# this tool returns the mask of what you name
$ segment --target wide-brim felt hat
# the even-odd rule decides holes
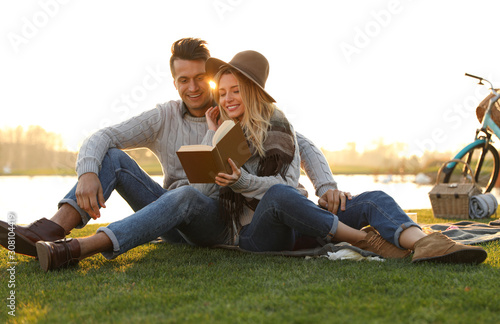
[[[265,86],[269,73],[269,62],[263,55],[258,52],[250,50],[247,51],[239,52],[228,63],[216,58],[209,58],[206,62],[206,72],[209,77],[214,77],[222,66],[228,65],[240,72],[247,78],[258,86],[265,94],[272,103],[277,101],[265,90]]]

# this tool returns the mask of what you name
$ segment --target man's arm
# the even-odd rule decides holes
[[[320,197],[319,202],[318,200],[319,205],[333,213],[337,212],[339,205],[341,210],[345,210],[345,201],[352,198],[350,193],[338,190],[337,184],[333,177],[331,170],[325,157],[321,151],[314,145],[314,143],[301,134],[296,132],[297,139],[299,146],[301,161],[301,165],[309,179],[311,180],[315,189],[316,196]]]
[[[337,184],[333,177],[331,170],[325,157],[321,151],[315,146],[313,142],[300,133],[296,132],[299,148],[301,160],[301,166],[304,170],[307,176],[311,181],[315,189],[316,196],[321,197],[326,192],[331,189],[333,190],[337,189]]]
[[[155,140],[161,126],[161,118],[158,109],[153,109],[117,125],[107,127],[98,131],[87,138],[81,146],[78,156],[76,168],[78,179],[76,191],[77,204],[84,210],[94,219],[100,218],[99,205],[106,208],[104,199],[102,186],[97,175],[98,175],[102,161],[105,155],[110,148],[118,148],[122,149],[129,148],[148,147]]]
[[[85,139],[79,151],[77,160],[76,169],[78,177],[86,173],[90,172],[98,174],[102,160],[110,148],[128,149],[145,147],[149,147],[155,140],[162,126],[162,119],[159,107],[145,112],[137,116],[131,118],[119,124],[107,127],[99,130]]]

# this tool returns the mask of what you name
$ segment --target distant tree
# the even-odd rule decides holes
[[[62,169],[73,168],[76,160],[76,153],[67,151],[64,147],[62,138],[59,134],[48,132],[39,126],[30,126],[25,130],[23,127],[19,126],[15,128],[6,128],[0,130],[0,173],[5,169],[16,170],[22,170],[35,169],[33,170]]]
[[[407,156],[403,153],[407,151],[407,144],[395,142],[397,143],[386,144],[381,138],[373,143],[371,147],[360,152],[357,151],[356,144],[352,142],[346,144],[346,149],[335,151],[322,150],[330,166],[339,167],[361,167],[379,173],[391,173],[395,174],[402,173],[416,173],[428,170],[433,170],[436,166],[441,164],[452,156],[452,152],[425,152],[423,156],[419,157],[415,156]]]

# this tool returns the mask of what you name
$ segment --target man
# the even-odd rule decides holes
[[[100,217],[99,207],[106,207],[105,202],[115,188],[135,212],[134,217],[139,217],[147,211],[159,217],[166,214],[178,220],[177,230],[164,233],[169,240],[180,240],[178,233],[200,245],[210,245],[215,234],[206,232],[211,223],[219,220],[198,219],[196,223],[186,216],[194,213],[181,209],[190,194],[187,178],[175,153],[180,146],[200,143],[207,130],[205,111],[214,104],[205,71],[205,62],[211,56],[204,40],[189,38],[184,38],[173,43],[170,65],[175,87],[182,99],[158,105],[155,109],[147,111],[120,124],[102,129],[85,140],[79,152],[76,168],[79,181],[59,204],[59,209],[50,220],[43,218],[26,227],[16,227],[16,253],[37,257],[36,241],[57,242],[50,244],[43,250],[46,270],[77,262],[80,255],[89,255],[107,248],[116,251],[118,244],[116,237],[127,231],[116,222],[98,232],[98,240],[84,241],[78,244],[76,240],[61,241],[72,229],[84,227],[90,218],[96,219]],[[324,156],[310,141],[297,133],[303,167],[315,186],[317,195],[333,209],[345,203],[346,195],[338,191]],[[164,172],[163,188],[150,178],[130,157],[119,149],[129,149],[147,147],[158,157]],[[0,220],[0,245],[7,247],[9,225]],[[62,261],[56,256],[68,254],[68,248],[73,256]],[[144,243],[144,238],[134,240],[132,247]],[[140,235],[140,227],[133,230]]]

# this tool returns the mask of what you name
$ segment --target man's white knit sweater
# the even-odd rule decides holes
[[[191,145],[201,143],[208,129],[205,117],[194,117],[189,114],[187,109],[181,100],[177,100],[158,105],[155,109],[150,110],[119,124],[102,129],[93,134],[85,140],[79,151],[76,167],[78,177],[85,173],[90,172],[98,174],[103,159],[109,148],[130,149],[147,147],[155,154],[161,163],[164,174],[163,188],[172,189],[189,184],[184,171],[176,154],[181,145]],[[297,137],[302,161],[301,164],[315,187],[317,196],[320,196],[329,189],[336,189],[337,185],[333,178],[326,160],[320,151],[308,140],[297,133]]]

